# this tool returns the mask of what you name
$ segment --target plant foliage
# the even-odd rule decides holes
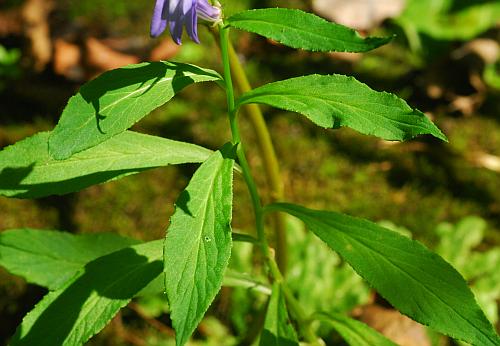
[[[390,341],[366,325],[342,314],[353,304],[332,302],[323,305],[305,291],[312,286],[307,274],[315,271],[331,276],[316,287],[334,291],[348,280],[332,285],[333,276],[362,280],[347,268],[347,263],[372,287],[401,312],[439,332],[475,345],[498,346],[500,339],[480,308],[462,276],[444,259],[421,244],[371,222],[331,211],[320,211],[286,203],[274,203],[280,196],[261,197],[245,153],[245,140],[241,136],[238,123],[239,107],[249,104],[263,104],[303,114],[315,124],[325,128],[349,127],[361,133],[387,140],[407,140],[419,135],[430,135],[446,142],[446,136],[424,114],[393,94],[375,91],[352,77],[340,75],[310,75],[269,83],[251,91],[237,56],[233,54],[229,34],[232,27],[260,35],[293,48],[324,52],[366,52],[389,42],[391,38],[362,37],[353,30],[299,10],[270,8],[242,12],[216,22],[212,32],[221,34],[217,41],[221,49],[223,77],[216,71],[182,63],[152,62],[128,66],[107,72],[86,84],[70,99],[54,129],[23,140],[0,151],[0,194],[8,197],[31,198],[68,193],[157,167],[186,163],[201,163],[178,199],[164,239],[145,243],[111,234],[75,236],[59,232],[25,229],[4,231],[0,235],[0,265],[30,282],[49,288],[49,292],[23,320],[10,345],[82,345],[108,324],[111,319],[137,295],[155,295],[165,292],[177,346],[186,345],[224,284],[242,289],[245,294],[270,296],[267,307],[251,332],[255,339],[260,333],[260,345],[299,345],[299,340],[314,345],[321,344],[315,325],[319,321],[338,332],[349,345],[394,345]],[[167,102],[188,85],[209,81],[216,82],[226,94],[231,137],[229,143],[214,151],[190,144],[128,131],[137,122]],[[283,261],[278,264],[274,257],[282,258],[287,245],[279,235],[271,243],[266,215],[284,212],[300,219],[312,233],[294,246],[303,247],[305,257],[294,255],[292,264],[301,279],[287,273]],[[240,172],[251,196],[251,206],[245,206],[255,217],[255,233],[234,233],[231,228],[233,205],[233,171]],[[458,246],[458,241],[448,234],[438,251],[470,278],[469,267],[454,256],[467,253],[480,235]],[[261,140],[270,136],[258,108],[253,107],[253,115],[266,171],[273,172],[269,159],[275,154],[271,144]],[[262,272],[246,271],[248,263],[234,255],[232,268],[227,271],[234,240],[248,243],[246,258],[262,264]],[[171,22],[194,31],[195,19],[170,10]],[[231,74],[236,75],[243,93],[236,100]],[[494,255],[474,256],[474,263],[490,263]],[[179,2],[196,13],[196,2]],[[345,262],[339,270],[339,260],[327,247],[336,252]],[[251,304],[235,308],[245,312],[251,311]],[[361,283],[359,295],[367,294],[367,286]],[[332,256],[330,261],[319,261],[320,256]],[[419,30],[436,33],[423,25]],[[324,242],[315,252],[314,244]],[[462,11],[474,11],[474,5]],[[335,297],[331,291],[325,297]]]

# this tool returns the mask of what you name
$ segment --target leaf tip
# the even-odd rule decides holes
[[[432,124],[432,128],[429,134],[430,134],[436,138],[446,143],[449,143],[449,141],[447,137],[441,130],[441,129],[430,120],[428,121]]]

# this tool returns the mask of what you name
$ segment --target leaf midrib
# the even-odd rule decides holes
[[[421,128],[416,124],[410,124],[393,119],[376,113],[372,113],[369,111],[349,104],[326,99],[316,96],[309,95],[305,95],[298,93],[266,93],[263,95],[256,95],[255,99],[256,97],[265,97],[269,96],[280,97],[298,96],[308,98],[325,102],[338,110],[338,105],[344,106],[360,113],[368,114],[369,115],[373,115],[379,119],[386,120],[393,123],[398,124],[405,124],[409,126],[414,127]],[[362,114],[363,119],[367,122],[374,123],[380,128],[384,130],[389,131],[394,135],[398,135],[394,131],[382,126],[375,121],[371,120]],[[253,96],[243,100],[243,104],[250,103],[254,102],[246,102],[252,100],[253,97]],[[380,105],[380,103],[373,102],[373,104],[377,104]],[[288,108],[282,107],[288,110],[292,110]],[[393,108],[400,109],[397,107],[390,107]],[[345,119],[345,116],[339,116]],[[345,96],[345,93],[340,94]],[[298,112],[293,110],[291,111]]]
[[[98,163],[104,160],[114,160],[108,163],[108,169],[101,168],[92,170],[91,173],[105,172],[109,170],[110,167],[124,159],[124,160],[139,156],[144,159],[144,153],[132,153],[128,154],[105,155],[97,157],[74,158],[66,160],[50,160],[47,162],[35,164],[33,171],[24,179],[19,183],[26,183],[26,178],[30,178],[33,179],[33,172],[36,172],[35,178],[38,175],[44,177],[45,169],[52,169],[63,168],[67,166],[73,166],[77,163],[86,164],[90,164],[94,162]],[[154,168],[161,167],[177,163],[179,161],[183,163],[196,163],[202,161],[194,156],[188,158],[180,156],[176,153],[176,156],[159,158],[161,157],[156,157],[155,160],[161,159],[170,161],[167,163],[158,163],[140,166],[137,165],[129,168],[119,168],[120,170],[125,169],[131,169]],[[74,176],[72,174],[68,179],[81,177],[81,175]],[[152,151],[145,155],[153,155],[156,153]],[[52,181],[54,182],[65,181],[63,180]],[[14,186],[23,186],[18,184]],[[21,166],[22,169],[25,166]]]
[[[129,93],[125,96],[105,106],[98,111],[103,112],[121,102],[129,98],[134,96],[138,93],[145,91],[151,88],[152,84],[156,84],[154,85],[157,86],[169,81],[176,79],[186,78],[188,77],[199,76],[201,75],[190,73],[186,73],[181,76],[168,77],[164,77],[159,81],[155,83],[153,82],[147,84]],[[95,119],[92,116],[79,126],[77,127],[68,129],[67,131],[76,131],[84,128],[87,124]],[[78,94],[79,97],[82,94]]]
[[[361,240],[355,237],[350,237],[347,233],[328,223],[322,222],[318,222],[324,224],[327,228],[331,227],[342,234],[349,239],[354,241],[375,253],[385,261],[401,272],[411,280],[419,284],[420,282],[407,273],[398,265],[387,258],[381,253],[376,249],[370,246]],[[494,344],[495,340],[491,340],[490,335],[484,333],[482,329],[478,328],[466,317],[465,317],[455,309],[455,307],[449,305],[431,289],[425,285],[420,285],[428,292],[444,304],[453,310],[460,318],[468,323],[474,330],[478,331],[489,340]]]
[[[0,243],[0,247],[5,247],[13,249],[24,253],[28,253],[39,257],[46,258],[57,261],[62,262],[73,265],[82,266],[86,264],[88,262],[82,261],[84,262],[74,261],[68,260],[67,258],[54,256],[46,253],[33,251],[27,251],[27,250],[17,246],[13,245],[8,245]]]
[[[112,288],[125,280],[133,274],[134,274],[141,269],[157,260],[161,260],[161,256],[157,256],[159,257],[148,258],[148,261],[135,267],[132,271],[129,271],[123,276],[120,279],[113,282],[102,290],[101,294],[96,293],[98,298],[104,297],[108,299],[105,294]],[[79,315],[78,317],[80,321],[84,320],[94,308],[99,300],[100,299],[93,299],[91,306],[87,306],[87,308],[83,311],[83,315]],[[76,328],[75,324],[72,329],[72,333],[68,335],[66,339],[74,335]],[[100,317],[108,311],[106,309],[102,309],[98,317]],[[90,334],[87,329],[87,333],[81,333],[89,335],[90,338],[94,333],[94,329]],[[131,297],[127,299],[119,299],[119,301],[129,301],[133,298]],[[118,300],[110,300],[110,303],[116,302]],[[81,276],[80,276],[73,281],[73,282],[77,281]],[[94,319],[98,322],[99,318]]]
[[[144,84],[144,86],[137,89],[131,92],[123,91],[121,92],[128,93],[123,97],[118,99],[99,110],[101,113],[121,102],[125,100],[134,96],[138,93],[140,93],[149,89],[154,85],[156,86],[166,82],[171,81],[175,79],[179,79],[184,78],[195,76],[200,76],[200,75],[188,72],[184,72],[181,76],[174,75],[173,77],[162,77],[160,81],[156,82],[152,81],[151,83]],[[171,71],[177,71],[176,69]]]
[[[108,159],[117,159],[138,156],[144,157],[144,155],[156,155],[163,156],[163,159],[170,159],[165,152],[159,152],[149,151],[148,153],[142,152],[118,154],[120,153],[103,155],[95,157],[81,157],[83,158],[72,157],[71,159],[63,160],[51,160],[47,162],[41,164],[37,167],[49,167],[54,166],[63,165],[85,161],[96,161]],[[170,156],[173,158],[182,158],[183,156],[175,152],[175,156]]]
[[[220,173],[222,168],[225,163],[225,159],[223,157],[215,171],[210,180],[211,183],[205,198],[202,201],[201,211],[204,216],[201,221],[198,228],[197,237],[193,243],[192,247],[189,253],[191,254],[196,253],[195,260],[194,272],[197,273],[198,264],[200,257],[201,247],[203,243],[201,240],[207,217],[209,202],[208,204],[209,199],[213,198],[213,194],[215,183],[215,179]],[[185,260],[183,268],[181,272],[181,278],[185,276],[184,273],[186,273],[188,269],[189,262]],[[193,289],[190,290],[190,295],[189,306],[191,306],[193,293],[196,288],[196,285],[193,285]],[[175,292],[179,291],[181,281],[180,279],[175,288]],[[184,330],[187,323],[186,321],[181,321],[183,330]],[[183,333],[181,338],[185,338],[185,333]]]
[[[150,88],[151,86],[152,85],[148,84],[143,87],[141,87],[121,98],[107,105],[101,109],[99,109],[99,112],[103,112],[110,107],[122,102],[130,97],[134,96],[136,94],[146,90]],[[75,131],[79,130],[83,128],[90,122],[94,120],[94,119],[95,118],[91,117],[84,122],[79,126],[74,128],[69,128],[65,131]],[[174,79],[174,77],[169,77],[171,78],[164,78],[155,84],[160,85],[165,82],[170,81]],[[85,114],[89,114],[86,112],[82,113]],[[82,94],[78,94],[79,97]]]
[[[315,37],[321,39],[327,39],[330,41],[338,43],[342,43],[342,45],[349,44],[356,45],[360,45],[360,43],[343,40],[336,39],[330,36],[326,35],[321,35],[320,33],[303,30],[300,28],[293,26],[289,26],[279,23],[275,22],[271,22],[264,19],[254,18],[251,19],[236,20],[236,23],[245,21],[246,22],[265,23],[271,26],[275,26],[284,28],[291,29],[300,33],[304,33]],[[233,24],[235,23],[231,20],[229,25],[232,25],[238,28],[238,26]],[[256,29],[254,32],[259,33]],[[345,50],[345,46],[343,49]],[[244,28],[247,29],[249,28]],[[273,36],[276,37],[278,36]]]

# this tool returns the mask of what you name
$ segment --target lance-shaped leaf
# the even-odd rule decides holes
[[[176,209],[167,232],[164,251],[165,261],[164,266],[166,291],[171,311],[171,317],[176,334],[177,345],[184,345],[203,317],[209,306],[220,289],[224,273],[227,266],[231,250],[232,176],[234,161],[234,147],[227,145],[215,153],[199,167],[193,176],[189,184],[179,197],[176,203]]]
[[[76,153],[96,145],[124,131],[153,110],[167,102],[178,92],[192,83],[208,81],[220,81],[221,77],[217,72],[187,64],[166,62],[149,62],[129,66],[106,72],[83,86],[77,94],[70,99],[62,114],[60,121],[50,136],[49,145],[49,153],[56,159],[65,159]]]
[[[61,288],[46,295],[24,319],[10,343],[13,346],[23,345],[52,346],[56,345],[69,346],[82,345],[105,326],[121,308],[125,306],[136,294],[162,272],[162,251],[161,240],[147,243],[129,247],[97,259],[87,264],[81,272]]]
[[[298,346],[299,344],[295,330],[289,318],[285,300],[280,283],[274,283],[273,285],[272,294],[268,306],[263,330],[260,339],[260,346]]]
[[[91,261],[129,246],[139,244],[140,240],[124,237],[114,233],[81,234],[77,235],[59,231],[28,229],[14,229],[0,232],[0,265],[11,273],[22,277],[29,282],[53,290],[58,289],[70,280]],[[263,283],[256,281],[250,275],[227,270],[222,285],[232,287],[240,287],[259,292],[267,295],[271,295],[271,289]],[[136,295],[154,295],[164,293],[164,275],[159,275]],[[163,251],[163,242],[156,242],[157,251]]]
[[[420,134],[429,134],[446,141],[444,134],[421,112],[412,108],[403,100],[392,94],[384,92],[377,92],[352,77],[348,77],[341,75],[310,75],[267,84],[242,95],[238,102],[238,106],[251,103],[265,104],[282,109],[303,114],[317,125],[327,128],[346,126],[364,134],[376,136],[386,140],[406,140]]]
[[[21,276],[29,282],[54,290],[60,287],[70,279],[89,262],[97,258],[138,243],[139,241],[112,233],[84,234],[78,235],[57,231],[53,231],[29,229],[17,229],[0,232],[0,265],[13,274]]]
[[[236,14],[224,21],[227,25],[272,39],[292,48],[298,48],[312,51],[333,52],[365,52],[376,48],[389,42],[393,37],[376,37],[362,38],[356,31],[345,26],[333,23],[315,15],[300,10],[281,8],[267,8],[246,11]]]
[[[80,190],[86,187],[97,184],[152,168],[174,164],[202,162],[210,156],[211,151],[195,145],[137,133],[126,131],[101,144],[74,155],[70,158],[65,160],[55,160],[49,155],[48,148],[49,132],[40,133],[19,142],[0,151],[0,195],[21,198],[34,198],[57,194],[59,195]]]
[[[350,346],[371,346],[375,345],[380,346],[397,346],[397,345],[379,333],[362,322],[352,319],[341,314],[333,313],[327,314],[321,313],[316,315],[317,318],[333,327]]]
[[[439,256],[429,250],[420,243],[368,221],[334,212],[313,210],[291,204],[279,203],[267,207],[267,211],[284,211],[302,220],[310,230],[341,256],[392,305],[404,314],[419,322],[454,338],[468,342],[474,345],[489,346],[500,345],[500,339],[477,304],[472,293],[463,278],[455,269]]]

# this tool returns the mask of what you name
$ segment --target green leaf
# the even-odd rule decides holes
[[[386,37],[380,38],[376,37],[362,38],[356,31],[345,26],[333,23],[315,15],[300,10],[281,8],[267,8],[246,11],[233,15],[225,21],[227,25],[272,39],[292,48],[299,48],[312,51],[333,52],[331,51],[344,52],[365,52],[374,49],[391,41],[392,37]]]
[[[341,75],[310,75],[267,84],[242,95],[237,104],[239,106],[251,103],[260,103],[303,114],[317,125],[327,128],[346,126],[365,134],[379,137],[386,140],[406,140],[420,134],[429,134],[446,141],[445,135],[421,112],[412,108],[403,100],[392,94],[384,92],[377,92],[352,77],[348,77]]]
[[[260,339],[259,346],[298,346],[299,344],[297,336],[293,326],[289,318],[285,301],[281,285],[278,283],[273,284],[272,294],[268,306],[263,330]]]
[[[271,288],[265,284],[258,281],[249,274],[241,273],[227,268],[223,281],[223,286],[230,287],[237,287],[255,291],[267,295],[271,295]]]
[[[249,243],[258,244],[259,242],[260,241],[256,238],[250,235],[242,233],[233,232],[232,235],[232,240],[235,242],[245,242]]]
[[[102,329],[122,307],[126,305],[140,290],[161,273],[162,269],[162,253],[161,240],[129,247],[97,259],[87,264],[81,272],[61,288],[46,295],[24,319],[10,343],[13,346],[23,345],[52,346],[56,345],[69,346],[82,345],[91,337]]]
[[[435,231],[440,237],[439,243],[435,251],[456,268],[470,284],[471,288],[475,295],[479,305],[483,310],[489,320],[494,325],[497,321],[499,316],[497,302],[500,298],[500,272],[497,267],[500,262],[500,247],[493,247],[487,250],[475,251],[474,249],[482,242],[486,227],[486,222],[481,218],[473,216],[469,216],[459,221],[455,226],[448,223],[442,223],[438,225]]]
[[[371,296],[371,290],[364,280],[346,263],[323,242],[311,232],[306,232],[303,222],[289,215],[285,215],[288,252],[288,260],[286,280],[287,286],[301,304],[306,314],[312,314],[317,311],[345,313],[352,311],[355,307],[369,303]],[[324,336],[328,334],[327,328],[322,328],[319,334]]]
[[[217,72],[186,64],[167,62],[148,62],[135,65],[131,65],[107,72],[84,85],[76,95],[71,98],[63,112],[60,120],[51,135],[49,141],[49,153],[56,159],[66,159],[76,153],[96,145],[124,131],[145,116],[168,101],[178,92],[192,83],[208,81],[220,81],[221,77]]]
[[[440,238],[440,241],[436,249],[436,252],[451,264],[468,279],[466,274],[464,272],[464,268],[471,263],[471,255],[472,249],[479,245],[482,242],[486,225],[486,221],[478,217],[471,216],[461,220],[455,227],[447,223],[443,223],[437,226],[436,231]]]
[[[408,28],[413,28],[419,32],[441,40],[470,40],[499,23],[500,11],[500,2],[496,1],[471,1],[461,8],[453,8],[456,1],[444,0],[410,0],[403,14],[395,20],[402,26]],[[426,16],[421,14],[426,12]]]
[[[184,345],[203,317],[209,306],[220,289],[224,273],[229,260],[231,249],[232,185],[232,178],[234,162],[234,147],[227,145],[215,153],[199,167],[193,176],[189,184],[179,197],[176,203],[176,209],[170,223],[165,241],[164,255],[165,285],[171,311],[171,317],[176,334],[177,345]]]
[[[341,314],[333,313],[328,314],[324,313],[320,313],[315,316],[320,320],[332,326],[350,346],[371,346],[375,345],[380,346],[397,346],[397,345],[378,332],[361,322],[347,317]]]
[[[0,265],[13,274],[21,276],[29,282],[54,290],[60,287],[75,275],[87,263],[97,258],[134,244],[138,244],[138,241],[111,233],[86,234],[78,235],[57,231],[49,231],[29,229],[17,229],[0,232]]]
[[[34,198],[57,194],[63,194],[77,191],[89,186],[97,184],[152,168],[174,164],[201,162],[208,158],[211,151],[195,145],[137,133],[126,131],[101,144],[77,154],[66,160],[55,160],[49,155],[48,148],[49,132],[40,133],[19,142],[0,151],[0,195],[21,198]]]
[[[430,251],[420,243],[383,228],[374,223],[335,212],[313,210],[291,204],[279,203],[266,207],[267,211],[283,211],[301,219],[307,227],[342,257],[387,300],[396,308],[413,319],[440,332],[475,345],[492,346],[500,344],[500,339],[478,306],[472,293],[459,273],[438,255]]]

